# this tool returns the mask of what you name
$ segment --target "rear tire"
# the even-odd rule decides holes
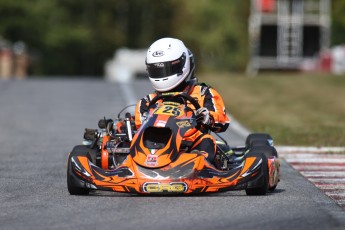
[[[252,147],[263,146],[273,146],[273,141],[272,137],[268,134],[264,133],[252,133],[251,135],[250,133],[246,139],[246,140],[245,144],[247,149]]]
[[[268,172],[268,168],[267,159],[264,154],[261,153],[257,154],[253,153],[256,155],[261,155],[262,159],[262,168],[263,182],[261,186],[254,188],[248,188],[245,190],[247,195],[252,196],[266,195],[267,191],[268,193],[269,185],[269,181],[268,176],[269,178]]]
[[[88,195],[90,191],[90,190],[86,188],[82,188],[81,186],[78,186],[80,180],[73,174],[72,170],[72,166],[71,157],[74,156],[87,156],[91,161],[90,157],[91,158],[90,154],[88,152],[89,148],[85,146],[81,145],[80,146],[76,146],[69,155],[67,165],[67,184],[68,190],[71,195]]]
[[[271,157],[273,156],[278,157],[277,151],[276,150],[273,146],[273,141],[272,137],[268,134],[262,133],[255,133],[248,135],[248,136],[246,140],[246,149],[250,149],[250,152],[260,152],[264,153],[267,158]]]

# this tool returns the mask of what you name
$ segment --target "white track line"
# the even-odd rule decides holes
[[[311,171],[313,172],[307,171],[300,171],[305,177],[316,178],[316,177],[321,178],[321,177],[330,178],[334,177],[335,178],[345,178],[345,171],[329,171],[331,172],[323,171]]]
[[[306,157],[307,158],[292,158],[294,159],[289,158],[285,159],[290,163],[307,163],[305,164],[312,163],[335,163],[333,164],[341,163],[345,163],[345,159],[335,159],[319,158],[310,158],[310,159]]]
[[[299,171],[324,171],[328,172],[333,171],[344,171],[345,173],[345,164],[342,166],[338,166],[329,164],[328,166],[326,165],[322,166],[322,168],[320,168],[320,165],[300,165],[296,164],[292,166]]]
[[[294,146],[276,146],[276,148],[280,153],[280,151],[286,153],[294,152],[301,153],[301,152],[308,153],[308,152],[315,153],[321,152],[322,153],[326,153],[328,152],[333,153],[340,152],[345,153],[345,147],[312,147]]]
[[[125,97],[126,103],[126,105],[135,104],[139,101],[134,95],[135,95],[134,90],[131,84],[129,83],[118,83],[121,85],[120,88],[122,93]]]
[[[331,184],[345,183],[345,178],[335,178],[337,179],[333,178],[309,178],[307,179],[314,183]]]
[[[234,118],[231,114],[227,113],[228,118],[229,116],[231,129],[232,130],[238,134],[244,139],[252,132],[246,128],[235,119]]]

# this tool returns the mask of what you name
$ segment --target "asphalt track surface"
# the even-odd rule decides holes
[[[81,143],[84,127],[96,128],[98,120],[104,116],[113,118],[122,107],[140,98],[152,90],[147,81],[138,81],[131,84],[117,84],[96,80],[85,79],[81,80],[69,80],[65,79],[43,80],[37,79],[21,81],[0,81],[0,217],[0,229],[217,229],[345,229],[345,214],[343,210],[284,161],[281,162],[281,181],[276,191],[266,196],[246,196],[244,191],[229,192],[217,194],[194,196],[171,196],[167,197],[153,196],[142,196],[104,192],[96,192],[88,196],[69,196],[66,185],[66,162],[68,153],[73,146]],[[244,140],[233,134],[233,142],[240,145]]]

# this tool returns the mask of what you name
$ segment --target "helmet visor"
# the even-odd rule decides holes
[[[184,52],[181,57],[175,60],[166,62],[162,62],[154,63],[150,64],[146,63],[148,74],[150,78],[161,78],[177,74],[177,75],[181,75],[183,72],[183,68],[185,64],[186,59],[186,55]]]

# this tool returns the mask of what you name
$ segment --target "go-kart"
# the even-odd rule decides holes
[[[258,133],[251,134],[247,137],[245,147],[230,147],[227,143],[219,134],[215,134],[217,141],[217,149],[214,163],[210,163],[200,151],[190,151],[190,143],[186,143],[183,138],[204,128],[196,122],[196,110],[200,108],[198,102],[189,95],[182,93],[166,93],[153,98],[149,104],[149,111],[146,119],[138,130],[135,130],[133,118],[128,111],[123,119],[121,115],[126,108],[119,113],[117,122],[104,118],[98,122],[99,129],[86,129],[84,135],[84,144],[76,146],[69,155],[67,165],[67,184],[69,193],[73,195],[85,195],[94,190],[105,190],[125,193],[142,194],[188,194],[222,192],[232,190],[245,190],[247,195],[263,195],[275,189],[279,181],[280,164],[277,152],[273,145],[273,141],[270,135]]]

